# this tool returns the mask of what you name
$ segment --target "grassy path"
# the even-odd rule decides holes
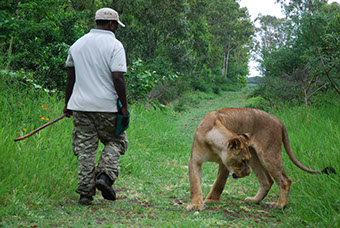
[[[178,122],[184,126],[183,130],[188,134],[187,137],[192,137],[192,136],[198,125],[204,116],[211,111],[217,110],[229,107],[240,108],[245,106],[246,100],[246,94],[243,92],[228,92],[224,94],[226,95],[210,100],[205,100],[201,102],[197,107],[190,109],[187,113],[182,115],[179,119]]]

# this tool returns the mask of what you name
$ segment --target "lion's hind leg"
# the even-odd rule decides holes
[[[262,201],[267,195],[273,183],[273,181],[267,170],[264,168],[259,159],[257,155],[255,150],[253,148],[249,148],[251,153],[250,165],[260,184],[259,189],[257,193],[254,197],[247,197],[245,200],[249,202],[253,202],[258,203]]]
[[[287,205],[288,201],[289,194],[290,188],[292,181],[287,175],[285,171],[283,166],[281,145],[279,144],[276,146],[272,146],[268,148],[267,149],[263,154],[260,159],[263,166],[268,172],[278,185],[279,187],[279,197],[278,201],[271,204],[272,207],[279,208],[283,208]]]
[[[218,175],[213,185],[212,189],[208,195],[205,200],[206,204],[208,202],[218,202],[225,186],[227,178],[228,178],[229,174],[229,172],[227,168],[224,164],[221,163],[219,164]]]
[[[272,207],[279,208],[285,208],[288,202],[290,187],[292,182],[290,178],[287,175],[285,171],[282,166],[282,169],[278,172],[274,172],[276,173],[272,175],[279,187],[279,197],[278,201],[271,204]]]

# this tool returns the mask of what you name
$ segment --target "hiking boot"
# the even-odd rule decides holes
[[[93,201],[93,197],[92,196],[80,195],[80,198],[79,203],[83,205],[88,205]]]
[[[104,199],[111,200],[113,201],[116,200],[116,194],[113,188],[112,187],[113,181],[111,181],[109,177],[105,174],[101,174],[99,178],[96,183],[96,188],[102,192],[102,195]]]

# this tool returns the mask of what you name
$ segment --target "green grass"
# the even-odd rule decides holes
[[[256,193],[258,185],[254,175],[238,180],[229,179],[220,202],[206,205],[206,209],[197,215],[185,209],[190,200],[190,189],[188,177],[188,163],[193,133],[204,115],[210,111],[226,107],[241,107],[245,105],[244,93],[227,93],[219,97],[213,97],[203,100],[181,114],[170,110],[163,112],[138,104],[129,107],[132,114],[131,125],[128,131],[129,147],[127,153],[121,157],[121,175],[114,185],[117,192],[118,200],[114,202],[104,200],[98,191],[92,206],[82,206],[78,204],[78,196],[75,192],[77,185],[77,160],[72,151],[72,119],[63,119],[27,139],[13,143],[18,131],[21,135],[33,130],[46,122],[41,120],[39,116],[51,119],[57,118],[62,114],[63,100],[56,95],[48,95],[44,92],[34,90],[15,82],[1,79],[0,90],[1,117],[0,124],[1,149],[0,154],[0,227],[7,227],[141,227],[217,227],[221,226],[242,227],[339,227],[339,179],[337,175],[313,175],[305,173],[294,166],[285,153],[283,157],[286,171],[293,181],[289,204],[285,210],[273,210],[268,207],[267,203],[277,200],[278,190],[276,184],[263,202],[257,205],[245,202],[243,199]],[[297,158],[307,167],[320,170],[326,166],[332,166],[339,171],[340,167],[338,152],[340,147],[339,124],[340,102],[334,102],[330,105],[320,109],[290,108],[283,111],[273,113],[283,120],[287,127],[293,149]],[[217,174],[217,165],[212,163],[203,164],[203,195],[208,193]],[[40,108],[43,104],[48,110]]]
[[[340,144],[340,110],[339,99],[335,99],[333,105],[325,106],[321,108],[313,108],[307,109],[303,107],[287,109],[275,114],[286,124],[292,148],[297,158],[306,166],[313,169],[320,170],[328,166],[332,166],[339,174],[340,166],[340,158],[339,154]],[[291,192],[290,206],[293,210],[296,218],[296,225],[300,223],[317,227],[322,227],[326,224],[331,227],[339,227],[340,223],[340,199],[339,190],[340,185],[338,175],[312,175],[305,173],[298,169],[289,161],[288,156],[284,154],[287,173],[292,177],[293,181]]]

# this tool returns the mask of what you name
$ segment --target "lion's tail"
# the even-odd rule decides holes
[[[284,147],[289,157],[294,164],[302,170],[312,174],[319,174],[323,173],[327,174],[332,173],[336,173],[334,169],[335,168],[329,167],[324,168],[321,172],[316,170],[312,170],[306,167],[299,162],[295,156],[291,148],[289,141],[288,134],[286,128],[282,122],[282,125],[283,141]]]

